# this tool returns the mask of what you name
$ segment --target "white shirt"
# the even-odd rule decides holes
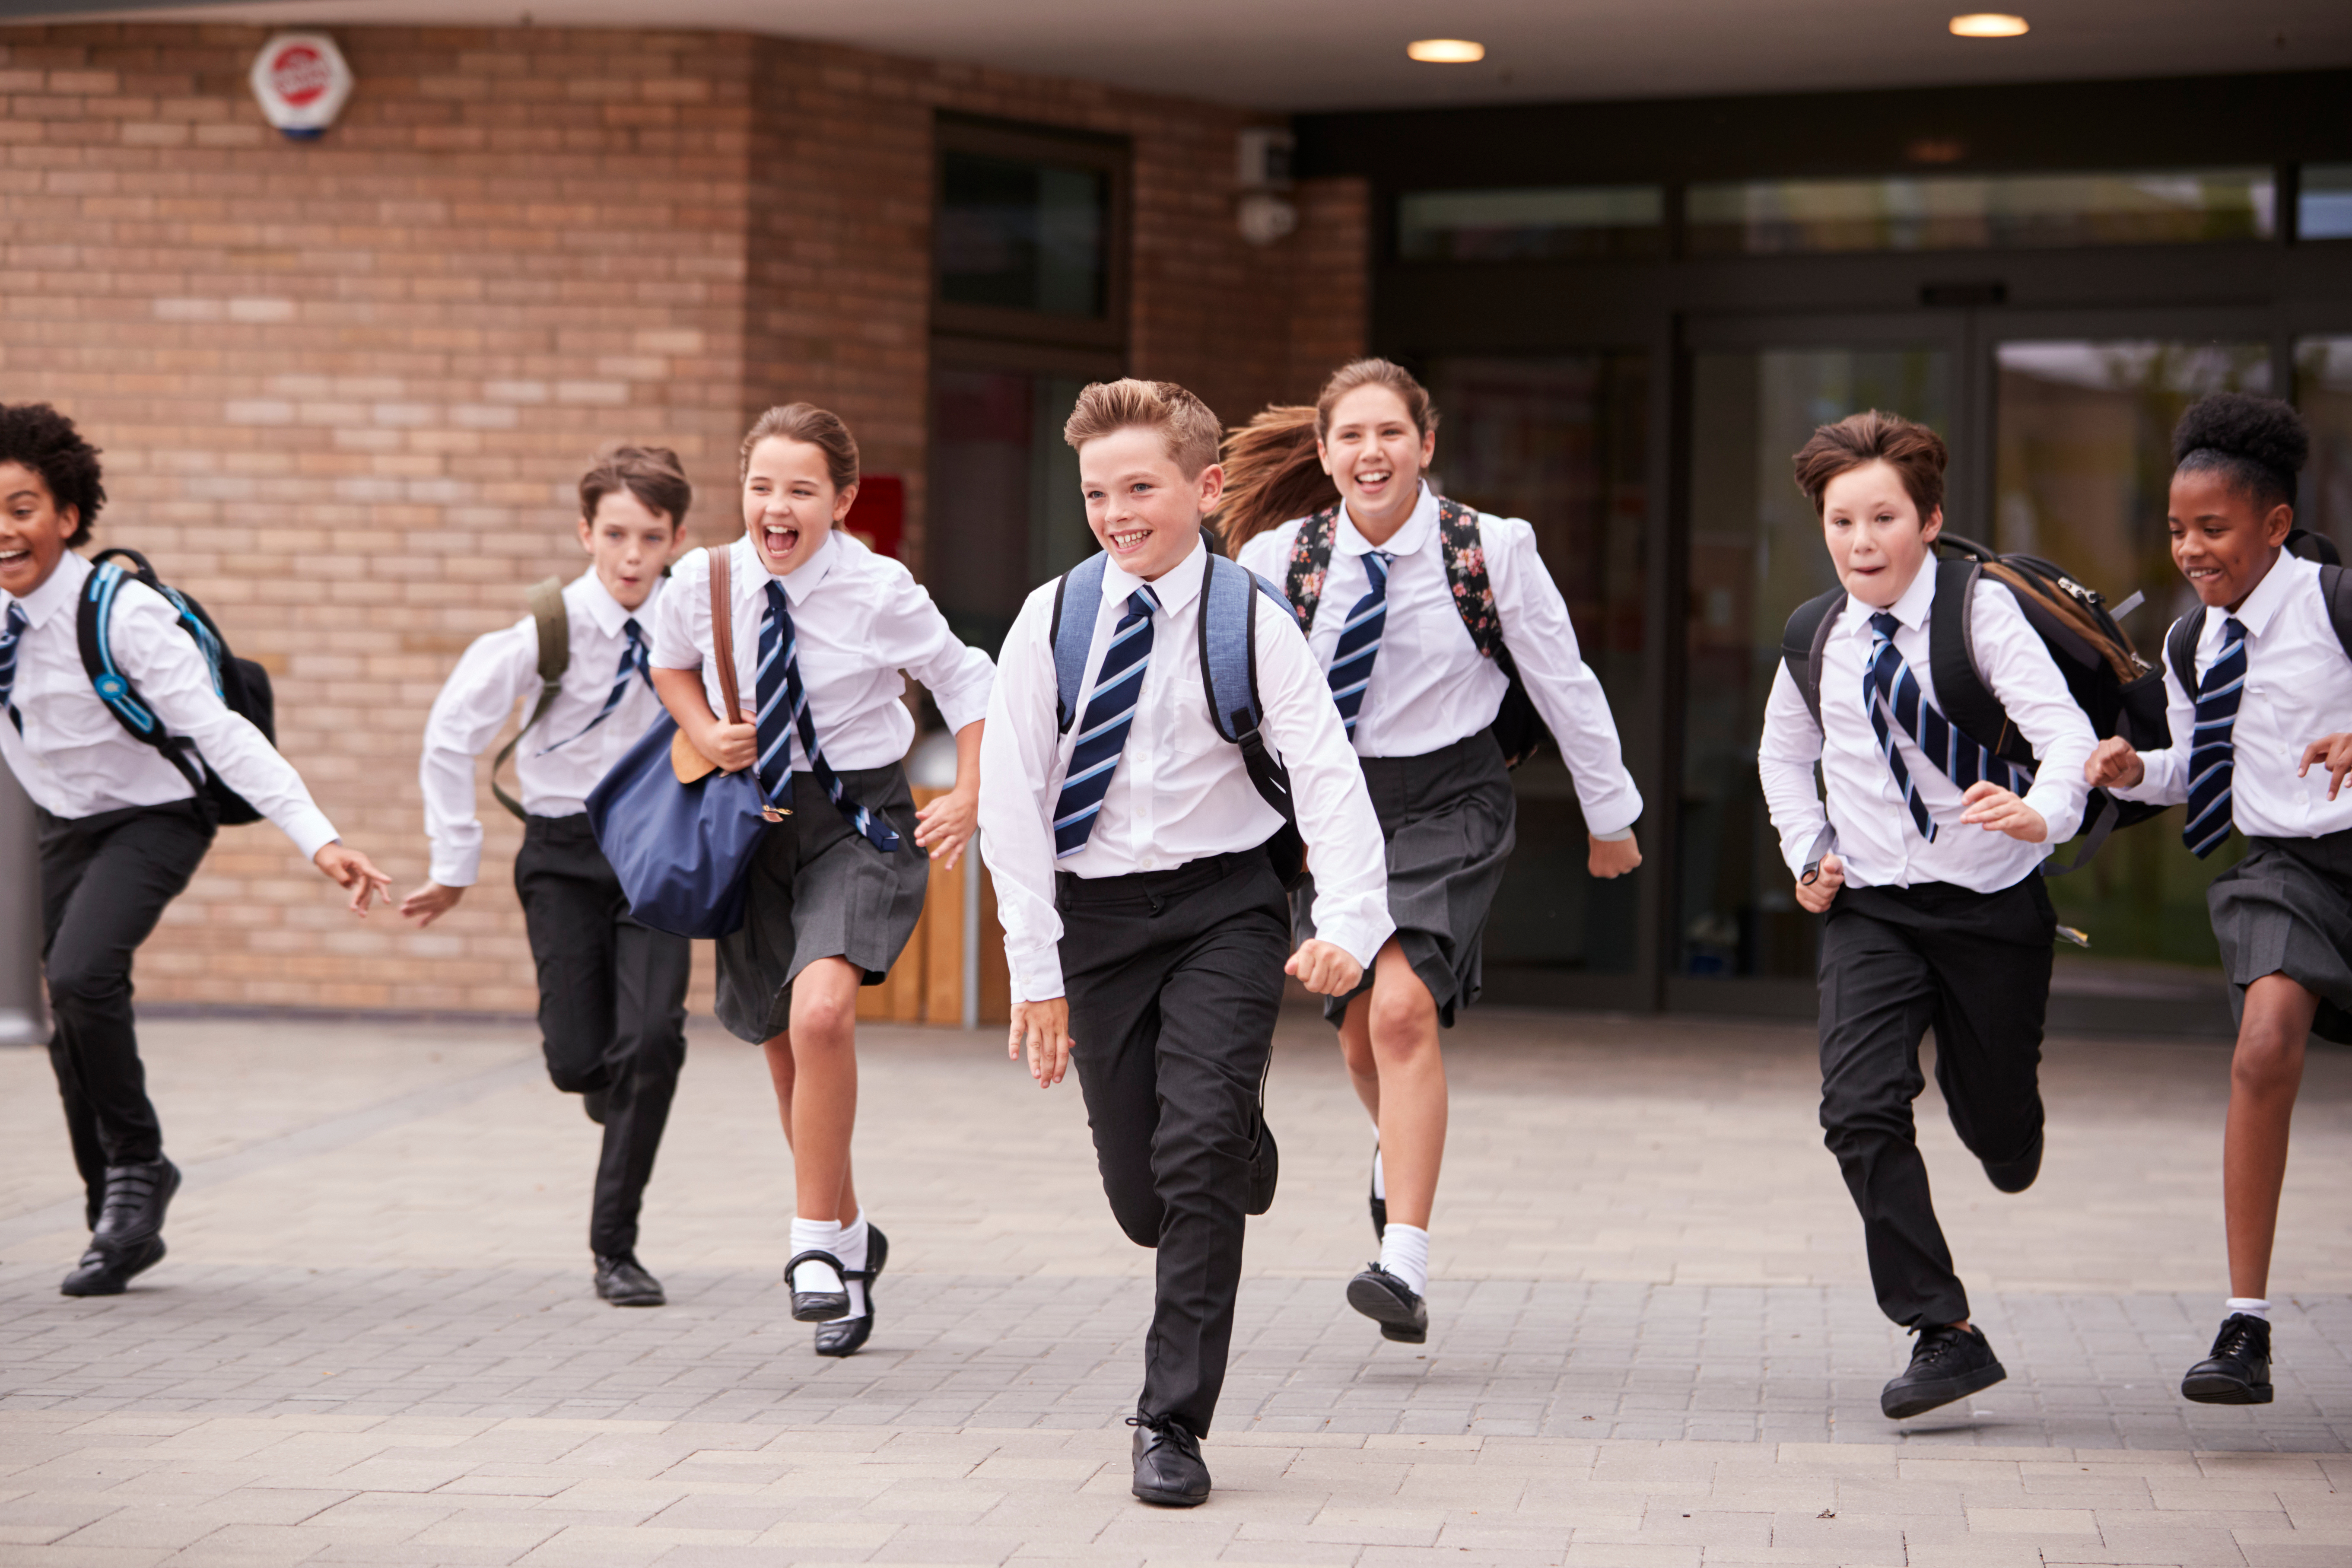
[[[1240,749],[1219,734],[1209,720],[1198,648],[1198,614],[1207,554],[1197,543],[1192,553],[1150,585],[1161,602],[1129,731],[1087,846],[1057,862],[1051,821],[1077,732],[1056,734],[1056,680],[1050,634],[1055,584],[1050,582],[1030,594],[1006,638],[982,741],[980,826],[985,860],[994,879],[1015,1001],[1040,1001],[1064,994],[1058,944],[1064,930],[1054,899],[1057,870],[1090,879],[1175,868],[1198,859],[1256,847],[1283,824],[1250,782]],[[1263,735],[1290,773],[1299,831],[1308,844],[1314,873],[1316,932],[1368,966],[1395,928],[1388,913],[1384,838],[1325,679],[1290,616],[1262,594],[1252,594]],[[1125,602],[1144,582],[1113,563],[1107,566],[1076,710],[1082,713]],[[1087,605],[1067,604],[1065,615],[1090,614]]]
[[[667,584],[657,576],[646,602],[632,611],[614,599],[591,569],[563,588],[570,658],[555,701],[517,748],[515,764],[520,801],[531,816],[563,816],[583,812],[586,795],[661,712],[661,704],[646,679],[633,676],[622,700],[596,728],[589,731],[614,685],[631,617],[650,650],[655,610]],[[536,622],[528,616],[513,626],[485,635],[470,645],[437,697],[426,720],[420,769],[432,881],[448,887],[471,887],[478,879],[483,832],[476,813],[476,759],[505,726],[521,698],[537,701],[539,647]]]
[[[1849,884],[1868,887],[1943,882],[1981,892],[2000,891],[2034,872],[2052,849],[2078,831],[2088,792],[2083,768],[2096,742],[2094,731],[2008,586],[1983,577],[1974,592],[1970,622],[1979,668],[1987,685],[2041,760],[2023,799],[2049,826],[2045,842],[2036,845],[1959,821],[1963,794],[1897,725],[1893,731],[1918,797],[1939,829],[1933,844],[1919,834],[1871,724],[1864,700],[1864,679],[1873,641],[1872,607],[1848,595],[1824,648],[1819,728],[1784,662],[1780,665],[1768,702],[1758,763],[1764,794],[1791,874],[1801,874],[1824,820],[1824,802],[1815,787],[1813,767],[1819,762],[1825,784],[1827,815]],[[1890,610],[1899,623],[1894,641],[1928,702],[1935,702],[1928,627],[1937,574],[1930,559]]]
[[[781,582],[793,620],[799,666],[820,748],[835,771],[886,767],[906,758],[916,726],[903,698],[902,669],[927,688],[950,732],[985,717],[994,669],[987,655],[959,641],[929,595],[903,564],[835,530],[809,560],[787,575],[772,579],[748,535],[730,546],[734,651],[740,698],[747,722],[755,713],[758,641],[766,609],[765,584]],[[697,550],[677,562],[657,615],[651,663],[666,668],[702,668],[710,710],[724,715],[716,664],[711,658],[709,550]],[[792,747],[794,771],[809,771],[796,735]]]
[[[2304,778],[2295,774],[2309,742],[2352,728],[2352,665],[2335,633],[2321,593],[2318,563],[2283,554],[2233,615],[2245,626],[2246,679],[2233,727],[2232,816],[2237,829],[2248,835],[2281,838],[2315,837],[2352,828],[2352,788],[2329,802],[2327,770],[2316,766]],[[2168,805],[2186,802],[2195,704],[2164,660],[2170,748],[2140,753],[2147,773],[2140,786],[2111,792],[2122,798]],[[2208,608],[2192,661],[2200,681],[2221,653],[2231,611]]]
[[[97,695],[81,660],[77,631],[79,595],[94,570],[88,559],[68,552],[47,580],[22,601],[29,623],[18,644],[11,702],[21,717],[24,731],[0,718],[0,752],[32,801],[56,817],[73,819],[128,807],[163,805],[191,798],[195,793],[184,775],[159,751],[131,737]],[[165,598],[127,577],[115,596],[109,641],[118,666],[172,733],[194,741],[205,763],[310,857],[338,836],[295,770],[247,720],[229,710],[215,690],[203,656]],[[0,591],[0,621],[15,599]]]
[[[1417,507],[1401,529],[1381,546],[1369,543],[1341,507],[1330,563],[1308,640],[1318,664],[1328,673],[1349,611],[1370,588],[1363,556],[1375,550],[1390,554],[1386,621],[1353,735],[1355,752],[1366,757],[1415,757],[1435,752],[1492,725],[1508,684],[1496,661],[1480,655],[1458,611],[1445,567],[1437,500],[1424,482]],[[1588,828],[1598,835],[1619,835],[1641,816],[1643,800],[1622,760],[1621,742],[1600,681],[1582,659],[1564,600],[1538,552],[1534,531],[1526,521],[1478,517],[1488,578],[1507,646],[1535,708],[1563,749]],[[1237,560],[1282,588],[1302,520],[1278,526],[1244,543]]]

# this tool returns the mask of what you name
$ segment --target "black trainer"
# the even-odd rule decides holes
[[[1377,1240],[1384,1240],[1387,1219],[1387,1205],[1376,1184],[1370,1190],[1368,1199],[1371,1221]],[[1380,1150],[1376,1142],[1374,1160],[1374,1171],[1377,1175],[1380,1169]]]
[[[666,1304],[666,1295],[660,1284],[631,1254],[618,1257],[595,1256],[594,1286],[600,1299],[619,1307],[658,1307]]]
[[[130,1279],[163,1258],[167,1248],[159,1234],[130,1244],[127,1247],[91,1246],[82,1256],[75,1270],[61,1282],[60,1293],[70,1298],[122,1295]]]
[[[1351,1279],[1345,1294],[1350,1307],[1379,1323],[1384,1339],[1402,1343],[1424,1343],[1427,1337],[1428,1315],[1424,1298],[1412,1290],[1407,1283],[1373,1262]]]
[[[2270,1322],[2246,1313],[2233,1313],[2224,1320],[2209,1357],[2194,1365],[2184,1377],[2180,1389],[2185,1398],[2195,1402],[2222,1405],[2271,1404],[2274,1395],[2270,1377]]]
[[[1146,1502],[1171,1507],[1195,1507],[1205,1501],[1211,1490],[1211,1479],[1200,1451],[1198,1439],[1180,1423],[1169,1418],[1153,1424],[1140,1417],[1129,1417],[1127,1424],[1136,1428],[1132,1446],[1133,1495]]]
[[[1882,1413],[1890,1419],[1900,1419],[1916,1415],[1970,1395],[2004,1380],[2007,1375],[1979,1329],[1946,1326],[1918,1330],[1907,1369],[1885,1385],[1881,1398]]]
[[[2042,1132],[2038,1130],[2030,1149],[2023,1154],[2012,1160],[1999,1162],[1988,1160],[1980,1162],[1991,1184],[2003,1194],[2019,1194],[2030,1188],[2037,1178],[2043,1154],[2044,1140]]]
[[[103,1196],[92,1237],[92,1247],[127,1255],[161,1232],[170,1203],[182,1184],[181,1172],[169,1159],[159,1155],[153,1162],[106,1167]]]

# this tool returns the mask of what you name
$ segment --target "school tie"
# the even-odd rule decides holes
[[[850,795],[822,753],[797,662],[796,637],[784,589],[772,578],[765,584],[766,607],[758,645],[759,664],[756,675],[758,769],[763,797],[780,811],[788,809],[790,741],[795,730],[810,771],[840,813],[858,833],[885,853],[896,852],[901,842],[895,831]]]
[[[1891,613],[1881,611],[1869,617],[1874,637],[1865,670],[1864,698],[1874,732],[1918,831],[1928,842],[1935,842],[1938,830],[1917,795],[1895,742],[1896,727],[1916,745],[1922,754],[1962,791],[1986,780],[2020,795],[2032,784],[2032,769],[2000,759],[1959,730],[1926,699],[1916,677],[1893,643],[1899,623]]]
[[[4,625],[0,626],[0,709],[4,709],[18,733],[22,733],[21,715],[13,704],[13,690],[16,669],[18,645],[28,625],[28,618],[21,604],[11,601]]]
[[[1150,617],[1160,602],[1148,585],[1128,595],[1085,710],[1066,779],[1055,805],[1054,826],[1056,859],[1075,854],[1087,845],[1127,738],[1153,640]]]
[[[651,689],[648,655],[639,624],[633,616],[624,622],[625,643],[614,681],[601,710],[580,731],[542,750],[539,754],[544,755],[580,738],[601,724],[615,709],[625,696],[633,675]]]
[[[1370,587],[1349,613],[1339,637],[1328,679],[1347,732],[1352,735],[1384,631],[1388,572],[1394,557],[1387,552],[1369,552],[1362,556]]]
[[[2248,662],[2244,644],[2248,629],[2234,616],[2225,620],[2222,650],[2205,674],[2195,698],[2195,724],[2189,759],[2189,820],[2183,830],[2183,842],[2199,858],[2208,856],[2229,837],[2233,826],[2234,721],[2241,702]]]

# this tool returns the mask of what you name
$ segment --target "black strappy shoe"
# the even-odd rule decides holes
[[[888,1246],[886,1236],[868,1221],[867,1264],[864,1269],[844,1271],[844,1279],[866,1284],[866,1311],[856,1318],[843,1318],[817,1325],[814,1336],[815,1352],[821,1356],[839,1358],[852,1355],[868,1342],[876,1317],[875,1283],[887,1262]]]
[[[791,1290],[791,1316],[795,1321],[820,1322],[839,1318],[847,1313],[849,1303],[846,1289],[834,1291],[802,1291],[794,1282],[795,1270],[805,1262],[821,1262],[833,1268],[836,1275],[845,1278],[846,1273],[836,1256],[822,1250],[810,1250],[795,1255],[785,1265],[784,1279]]]

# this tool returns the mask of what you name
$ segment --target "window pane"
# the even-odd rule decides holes
[[[1432,479],[1442,491],[1488,513],[1522,518],[1532,523],[1545,563],[1566,598],[1583,658],[1599,676],[1630,752],[1641,724],[1643,543],[1649,520],[1645,481],[1648,357],[1637,352],[1536,359],[1445,357],[1429,364],[1429,384],[1443,416]],[[1586,873],[1586,832],[1568,771],[1556,752],[1548,751],[1513,772],[1518,804],[1517,846],[1486,930],[1484,953],[1489,984],[1506,986],[1510,970],[1629,973],[1636,963],[1637,903],[1633,879],[1597,881]]]
[[[1942,176],[1748,182],[1694,185],[1688,193],[1686,211],[1689,245],[1696,253],[1772,253],[2036,247],[2267,239],[2274,234],[2274,183],[2271,170],[2252,167],[2194,171],[2004,176]]]
[[[2300,171],[2297,226],[2298,237],[2308,240],[2352,238],[2352,164],[2306,165]]]
[[[2302,483],[2298,510],[2301,525],[2332,536],[2347,558],[2352,560],[2352,336],[2302,339],[2295,348],[2295,399],[2311,429],[2311,458]]]
[[[1664,255],[1664,199],[1658,186],[1419,192],[1402,196],[1399,204],[1399,251],[1406,260],[1484,261],[1572,257],[1651,257]]]
[[[940,296],[946,302],[1033,310],[1056,316],[1100,318],[1107,309],[1108,176],[1100,171],[946,151],[941,153],[942,191],[937,234]]]
[[[1076,455],[1061,438],[1061,428],[1082,384],[1072,378],[940,367],[932,377],[931,468],[924,581],[959,637],[994,655],[1027,594],[1036,584],[1066,570],[1094,550],[1077,480]]]

